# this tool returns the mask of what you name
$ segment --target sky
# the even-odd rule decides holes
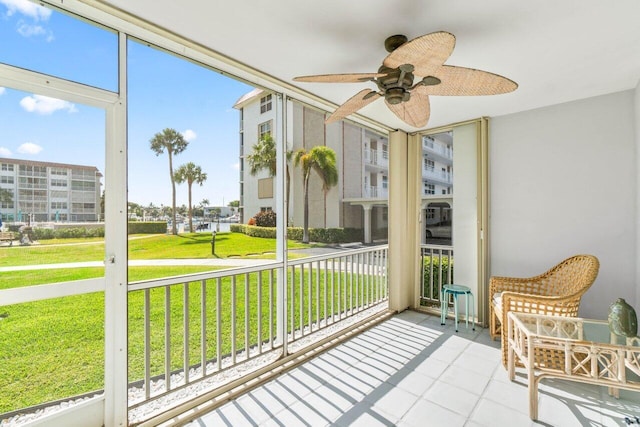
[[[227,205],[230,201],[239,199],[239,112],[232,108],[235,102],[252,87],[178,57],[131,40],[128,44],[128,157],[129,201],[147,206],[151,203],[157,206],[171,204],[171,188],[167,154],[157,156],[150,148],[150,139],[165,128],[172,128],[180,132],[189,143],[187,150],[173,158],[174,170],[188,162],[195,162],[208,176],[203,186],[193,185],[193,204],[198,205],[206,198],[214,206]],[[0,0],[0,62],[111,91],[117,91],[117,38],[115,33],[25,0]],[[0,88],[0,157],[95,166],[104,174],[105,116],[101,109],[8,88]],[[177,205],[188,204],[187,183],[177,186]]]

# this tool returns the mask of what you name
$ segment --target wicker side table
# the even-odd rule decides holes
[[[515,377],[516,358],[527,371],[528,381],[530,418],[535,421],[538,416],[538,384],[541,379],[552,377],[592,384],[608,386],[610,394],[617,396],[619,388],[640,391],[640,382],[627,376],[628,371],[640,376],[640,339],[621,337],[610,333],[607,322],[587,319],[508,312],[508,373],[511,380]]]

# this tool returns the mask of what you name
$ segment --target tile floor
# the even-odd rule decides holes
[[[461,324],[459,333],[455,333],[451,321],[441,327],[439,317],[406,311],[370,329],[287,373],[190,423],[188,427],[235,426],[407,426],[563,426],[626,426],[625,417],[640,417],[640,393],[621,391],[619,401],[609,396],[605,387],[548,379],[541,382],[539,397],[539,421],[529,420],[527,382],[521,371],[512,383],[500,363],[499,343],[490,341],[487,329],[478,328],[475,332]]]

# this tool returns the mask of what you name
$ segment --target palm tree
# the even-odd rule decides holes
[[[203,172],[200,166],[196,166],[193,162],[189,162],[180,166],[175,173],[174,177],[175,181],[180,184],[186,181],[188,185],[188,208],[189,228],[190,232],[193,232],[192,219],[192,184],[196,183],[201,186],[207,178],[207,174]]]
[[[267,170],[270,177],[274,177],[276,174],[277,161],[275,140],[273,138],[270,134],[265,134],[253,147],[253,152],[246,157],[250,167],[250,174],[254,177],[260,170]],[[285,217],[288,224],[288,205],[290,190],[290,175],[288,163],[291,159],[293,153],[287,150],[286,154],[287,162],[285,170],[286,176],[286,194]],[[233,207],[239,207],[239,202],[238,200],[238,205]]]
[[[301,166],[303,177],[304,211],[303,224],[303,243],[309,243],[308,221],[309,211],[309,201],[308,197],[309,181],[312,169],[316,171],[322,181],[322,188],[326,196],[329,189],[337,184],[338,180],[338,173],[336,163],[336,152],[327,146],[315,146],[308,152],[303,148],[297,150],[294,155],[294,166]]]
[[[169,169],[172,188],[172,234],[177,235],[176,218],[176,192],[172,160],[173,162],[173,155],[181,154],[188,146],[188,141],[185,140],[182,134],[175,130],[170,128],[165,128],[162,132],[156,133],[150,141],[150,147],[156,154],[158,156],[166,151],[169,159]]]

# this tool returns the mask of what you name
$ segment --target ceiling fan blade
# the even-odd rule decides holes
[[[385,76],[387,74],[377,73],[355,73],[351,74],[332,74],[320,75],[300,76],[293,79],[294,81],[303,82],[330,83],[355,83],[371,81],[379,77]]]
[[[398,104],[390,104],[385,100],[388,108],[400,119],[411,126],[418,128],[426,126],[430,115],[430,104],[428,95],[425,90],[427,86],[422,86],[415,89],[411,92],[411,97],[409,101]]]
[[[355,112],[378,99],[377,92],[368,89],[364,89],[349,99],[334,111],[324,122],[327,124],[340,120],[349,115]]]
[[[382,63],[387,67],[392,68],[396,68],[404,64],[412,64],[414,67],[414,75],[423,77],[430,75],[448,59],[452,52],[455,46],[455,36],[447,32],[441,31],[424,35],[416,38],[402,45],[389,54]]]
[[[440,79],[441,83],[436,85],[425,87],[427,94],[431,95],[454,96],[472,96],[501,94],[511,92],[517,89],[518,85],[511,80],[502,76],[485,71],[462,67],[443,65],[432,74]]]

